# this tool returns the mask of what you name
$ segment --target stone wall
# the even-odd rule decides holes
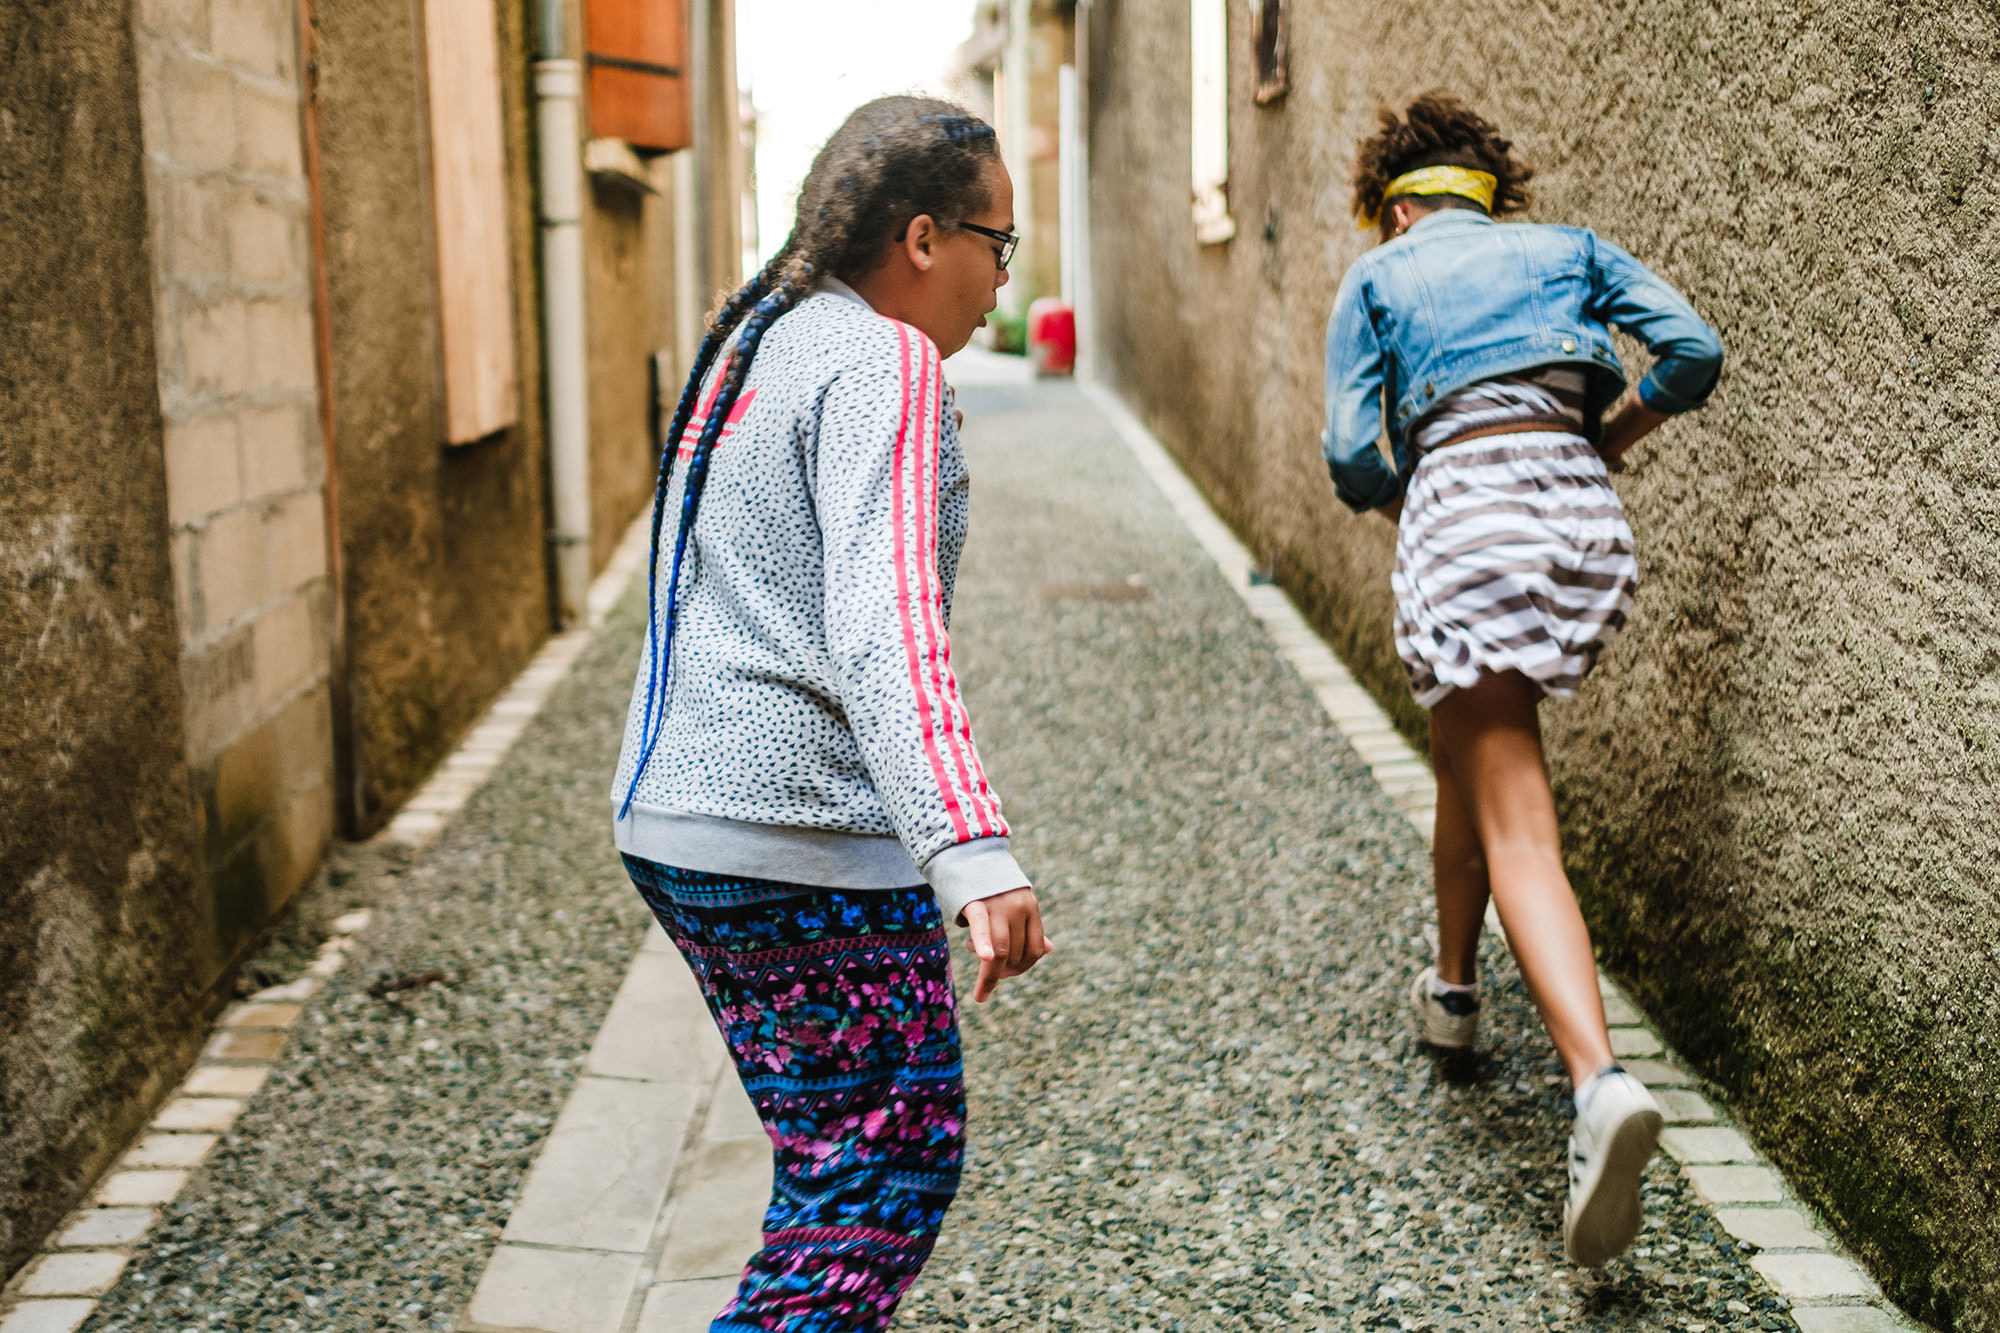
[[[1188,7],[1095,0],[1089,18],[1094,278],[1103,367],[1373,690],[1421,735],[1390,640],[1390,529],[1337,505],[1318,454],[1324,323],[1341,272],[1366,246],[1346,211],[1351,151],[1377,106],[1441,84],[1462,92],[1506,128],[1541,173],[1531,218],[1589,225],[1651,262],[1712,319],[1730,352],[1719,394],[1706,413],[1668,425],[1618,485],[1630,508],[1645,579],[1635,619],[1578,700],[1546,711],[1571,868],[1608,966],[1639,993],[1678,1046],[1725,1089],[1766,1149],[1910,1309],[1947,1328],[2000,1329],[2000,1237],[1988,1195],[2000,1172],[2000,946],[1991,866],[2000,858],[2000,654],[2000,409],[1989,386],[2000,365],[1989,315],[2000,273],[2000,191],[1986,161],[2000,112],[2000,14],[1975,0],[1842,0],[1808,7],[1766,0],[1357,4],[1356,0],[1292,0],[1290,96],[1255,108],[1246,8],[1231,4],[1231,242],[1198,247],[1189,211]]]
[[[296,6],[291,0],[145,0],[138,10],[136,36],[144,122],[168,504],[184,686],[187,757],[194,784],[202,859],[203,967],[217,976],[313,872],[334,826],[332,732],[328,685],[330,596],[301,117]]]
[[[0,1275],[11,1273],[101,1169],[191,1057],[210,1004],[193,891],[196,860],[183,741],[180,647],[168,546],[168,486],[156,366],[141,114],[130,7],[121,0],[67,0],[61,5],[0,5],[0,311],[0,675]]]
[[[428,155],[428,116],[421,78],[421,6],[402,0],[314,0],[333,356],[333,384],[354,786],[349,796],[353,832],[370,833],[406,798],[549,633],[552,618],[546,540],[548,529],[528,70],[530,6],[498,4],[502,100],[521,393],[517,424],[471,445],[445,445]]]

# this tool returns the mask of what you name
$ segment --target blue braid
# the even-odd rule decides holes
[[[960,146],[994,137],[996,132],[992,126],[979,118],[963,114],[931,114],[921,118],[923,122],[938,125],[948,141],[955,146]]]
[[[769,326],[796,302],[804,281],[787,279],[770,291],[772,274],[780,267],[778,260],[734,296],[717,315],[681,401],[663,453],[655,501],[649,567],[649,607],[647,637],[650,664],[640,750],[618,815],[622,820],[630,810],[637,787],[664,728],[667,705],[666,695],[683,558],[705,484],[709,459],[743,387],[758,346]],[[756,305],[742,327],[740,341],[723,369],[721,386],[689,461],[669,583],[663,633],[657,630],[657,577],[660,535],[672,464],[698,398],[700,387],[737,318],[754,299]]]

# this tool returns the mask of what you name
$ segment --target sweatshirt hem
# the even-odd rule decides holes
[[[741,875],[810,887],[846,889],[904,889],[924,886],[927,881],[897,837],[797,826],[765,824],[635,804],[622,819],[614,816],[614,841],[619,852],[677,868],[712,874]]]

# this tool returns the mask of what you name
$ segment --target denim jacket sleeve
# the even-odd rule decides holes
[[[1386,357],[1368,308],[1365,278],[1357,276],[1359,265],[1348,270],[1337,294],[1327,334],[1325,390],[1327,425],[1321,442],[1339,500],[1358,513],[1390,503],[1400,495],[1403,483],[1386,461],[1377,445],[1383,429],[1382,403]]]
[[[1593,234],[1591,271],[1594,311],[1604,322],[1642,340],[1657,360],[1638,385],[1637,394],[1646,407],[1666,415],[1701,408],[1716,385],[1724,352],[1718,337],[1681,294],[1621,248]]]

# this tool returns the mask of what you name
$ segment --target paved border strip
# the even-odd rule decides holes
[[[368,927],[371,913],[359,910],[338,918],[316,961],[298,979],[260,992],[225,1009],[197,1064],[89,1197],[45,1241],[43,1248],[0,1293],[0,1333],[75,1333],[122,1273],[135,1249],[267,1078],[302,1007],[342,965],[354,937]],[[582,652],[641,568],[650,549],[650,510],[631,526],[589,592],[586,626],[552,637],[377,839],[418,847],[430,841],[489,777]]]
[[[1652,1087],[1668,1116],[1662,1143],[1727,1233],[1759,1249],[1750,1264],[1786,1300],[1802,1333],[1915,1333],[1918,1327],[1897,1311],[1723,1111],[1691,1088],[1694,1080],[1627,995],[1600,972],[1612,1047],[1626,1069]],[[1434,784],[1430,768],[1278,587],[1252,583],[1253,559],[1191,480],[1126,404],[1103,384],[1083,384],[1085,395],[1114,425],[1139,464],[1220,569],[1368,766],[1383,790],[1429,845],[1435,819]],[[1488,924],[1499,925],[1489,906]]]

